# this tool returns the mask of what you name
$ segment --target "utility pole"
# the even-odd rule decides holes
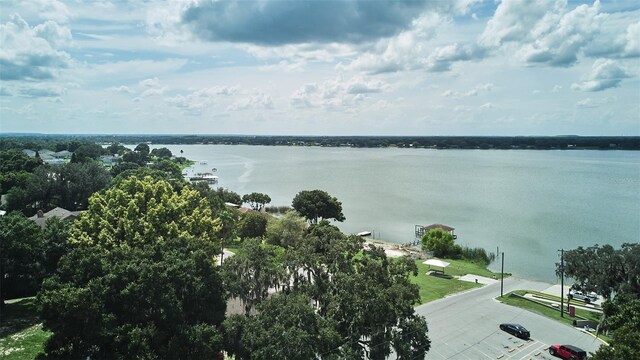
[[[561,255],[561,264],[560,268],[561,272],[561,304],[560,309],[561,313],[561,317],[564,317],[564,265],[563,256],[564,250],[560,248]]]
[[[504,296],[503,295],[503,289],[504,271],[504,252],[502,252],[502,257],[501,274],[501,286],[500,297]]]

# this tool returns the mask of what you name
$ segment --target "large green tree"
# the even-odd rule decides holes
[[[329,358],[338,354],[340,346],[340,336],[330,321],[318,315],[309,304],[310,299],[306,296],[301,294],[277,294],[267,300],[260,305],[255,316],[232,316],[225,321],[226,339],[226,347],[229,353],[239,360],[249,359],[260,360],[280,359],[299,360],[305,360],[319,358],[319,354],[323,354],[322,358]]]
[[[610,298],[612,290],[619,293],[634,294],[640,297],[640,243],[627,243],[622,245],[620,249],[616,249],[609,245],[585,247],[564,251],[564,275],[575,280],[578,286],[588,291],[594,291],[606,298]],[[561,272],[561,263],[557,263],[557,274]]]
[[[43,252],[42,235],[40,227],[20,213],[14,212],[4,216],[0,216],[0,306],[4,306],[5,296],[27,296],[35,293],[43,274]]]
[[[126,359],[130,358],[149,359],[213,359],[222,349],[222,333],[219,327],[224,318],[226,305],[222,296],[222,288],[218,270],[212,258],[219,250],[213,243],[199,239],[169,238],[164,241],[131,247],[123,246],[108,250],[95,246],[80,246],[62,258],[57,275],[45,280],[42,291],[38,297],[44,327],[53,333],[46,343],[42,359]]]
[[[244,239],[249,238],[259,238],[263,237],[266,231],[267,223],[267,219],[264,215],[257,212],[246,212],[240,219],[237,223],[236,228],[236,233],[239,237]]]
[[[278,252],[276,247],[265,244],[263,245],[259,239],[247,239],[242,246],[242,252],[228,259],[226,259],[222,267],[222,273],[228,297],[234,298],[238,298],[243,302],[246,314],[248,314],[259,304],[267,298],[269,289],[278,287],[283,281],[285,274],[278,258]]]
[[[632,298],[624,296],[617,297],[610,303],[605,305],[604,310],[606,317],[604,326],[608,329],[611,340],[608,347],[602,344],[590,359],[597,360],[615,360],[640,359],[640,298]]]
[[[288,303],[284,300],[271,303],[264,288],[278,289],[282,293],[303,296],[307,307],[315,306],[314,312],[322,322],[325,334],[339,334],[326,339],[339,339],[327,351],[322,350],[321,341],[314,346],[299,348],[306,355],[300,355],[269,347],[263,338],[272,336],[275,343],[286,342],[276,334],[263,330],[264,319],[235,317],[229,320],[232,326],[227,328],[227,341],[231,340],[231,349],[242,359],[276,356],[295,359],[308,355],[307,351],[313,353],[313,358],[334,359],[385,359],[393,350],[400,359],[423,359],[430,346],[425,318],[415,314],[413,306],[419,301],[418,287],[410,282],[409,275],[417,273],[416,263],[407,258],[399,259],[387,259],[383,250],[375,247],[363,248],[363,240],[356,236],[346,236],[325,220],[312,226],[303,240],[295,243],[285,249],[271,248],[256,242],[251,252],[253,261],[232,258],[222,267],[236,274],[233,283],[237,285],[243,283],[262,292],[262,296],[253,296],[251,300],[258,314],[245,316],[261,316],[263,307],[268,306],[269,312],[276,314],[288,314],[288,309],[278,307]],[[315,336],[314,320],[309,319],[309,324],[300,322],[300,333],[287,334],[295,344],[299,337]],[[297,309],[298,316],[304,316],[307,310]],[[286,323],[288,315],[284,315],[280,320]],[[247,290],[239,290],[238,294],[247,294]],[[277,327],[277,322],[266,322]],[[243,276],[246,282],[238,281]]]
[[[299,213],[312,223],[316,223],[322,219],[333,219],[340,222],[346,220],[342,212],[342,206],[335,196],[334,198],[326,192],[321,190],[306,190],[298,193],[294,198],[291,206]]]
[[[266,237],[267,242],[273,245],[278,245],[286,248],[287,247],[294,246],[302,241],[305,235],[306,223],[304,218],[300,217],[298,213],[294,211],[288,211],[282,217],[269,222],[267,226]]]
[[[424,251],[431,251],[437,257],[456,257],[460,255],[461,251],[461,247],[455,243],[453,235],[439,228],[428,231],[422,238],[422,247]]]
[[[250,205],[252,209],[258,211],[262,209],[265,205],[271,202],[271,198],[266,194],[255,192],[248,194],[242,196],[242,202]]]
[[[71,252],[60,259],[57,273],[45,282],[39,298],[45,328],[54,332],[45,347],[45,358],[163,358],[188,359],[213,358],[222,349],[222,334],[218,327],[224,318],[225,306],[222,285],[215,259],[220,250],[220,243],[216,235],[220,228],[219,220],[214,219],[208,203],[197,191],[186,187],[178,193],[167,182],[149,177],[142,178],[132,177],[119,181],[114,187],[90,197],[88,212],[75,222],[70,231],[68,244],[72,247]]]

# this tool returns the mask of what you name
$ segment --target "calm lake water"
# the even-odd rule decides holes
[[[272,205],[290,205],[294,196],[301,190],[323,189],[342,201],[346,222],[336,224],[347,234],[374,230],[376,238],[404,244],[414,239],[414,225],[440,223],[454,227],[460,244],[496,252],[496,247],[505,252],[505,271],[525,278],[555,282],[554,264],[559,260],[559,250],[608,243],[618,248],[624,242],[640,242],[640,153],[621,151],[541,151],[382,149],[200,145],[167,145],[176,156],[183,150],[184,157],[208,163],[194,165],[196,171],[209,171],[215,167],[220,178],[219,185],[239,193],[264,192],[272,198]]]

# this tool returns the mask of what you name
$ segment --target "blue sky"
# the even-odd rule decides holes
[[[445,1],[222,1],[200,0],[161,1],[1,0],[0,5],[0,132],[81,133],[148,133],[340,135],[640,135],[640,4],[636,1],[544,1],[536,0],[492,1],[459,0]]]

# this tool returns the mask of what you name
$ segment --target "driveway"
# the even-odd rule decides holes
[[[500,282],[458,294],[417,307],[415,312],[426,317],[429,327],[429,336],[431,340],[431,347],[425,359],[558,359],[549,355],[547,348],[552,344],[569,344],[577,346],[589,352],[594,352],[602,343],[590,335],[579,330],[526,310],[500,303],[493,299],[500,295]],[[504,294],[517,289],[541,291],[549,287],[550,284],[513,278],[507,278],[504,284]],[[521,340],[499,329],[499,323],[520,323],[531,332],[531,340]]]

